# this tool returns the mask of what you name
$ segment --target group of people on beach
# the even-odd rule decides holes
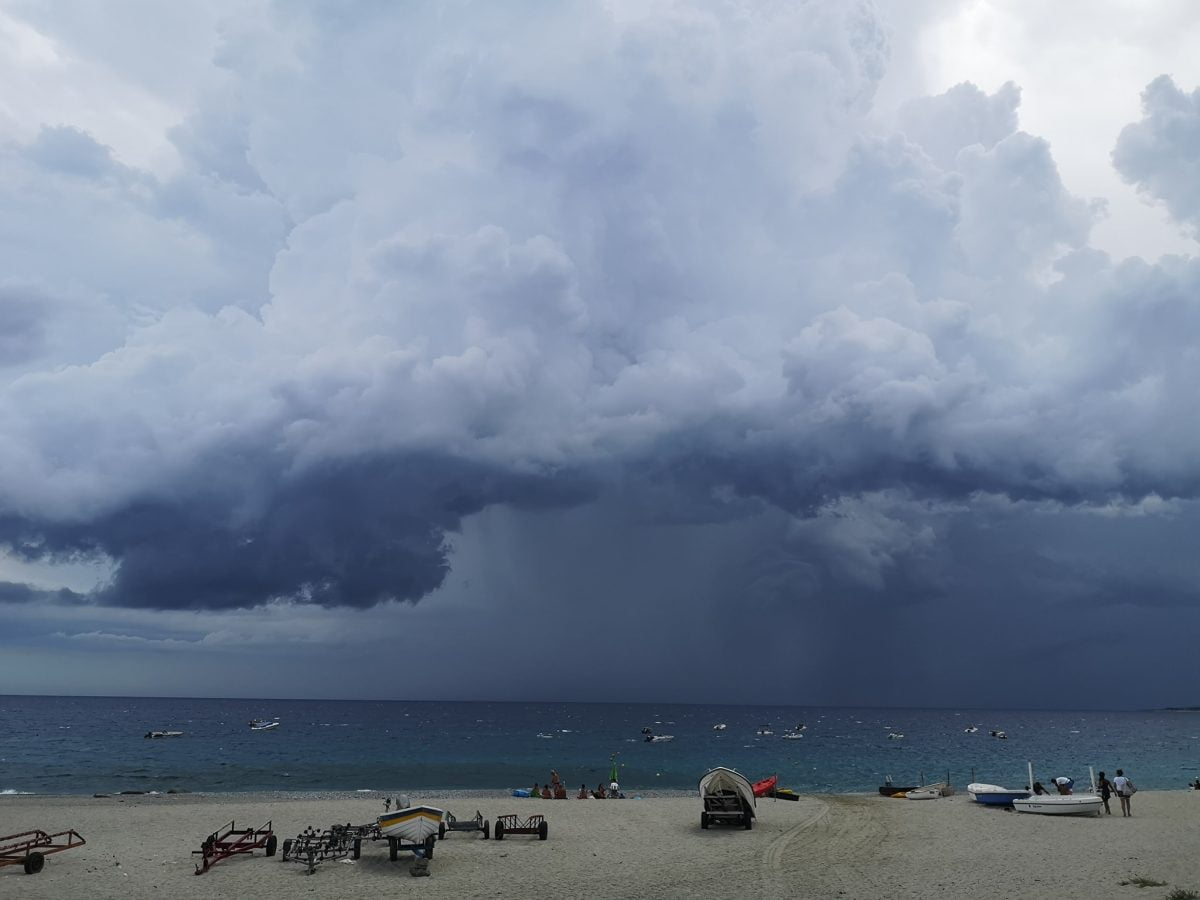
[[[1118,768],[1113,779],[1109,780],[1104,772],[1099,773],[1096,782],[1096,791],[1102,799],[1105,813],[1111,815],[1110,800],[1114,794],[1118,797],[1123,817],[1131,816],[1130,799],[1137,789],[1132,780],[1124,774],[1123,769]],[[1064,775],[1052,779],[1052,784],[1060,795],[1069,795],[1073,793],[1074,780]],[[1035,781],[1032,786],[1033,794],[1042,795],[1051,793],[1039,782]]]
[[[568,799],[567,791],[557,771],[551,770],[551,780],[544,785],[535,782],[530,791],[530,796],[535,798],[550,799]],[[581,786],[576,799],[615,799],[624,797],[619,788],[619,784],[614,779],[606,788],[602,781],[594,790],[589,790],[584,782]]]

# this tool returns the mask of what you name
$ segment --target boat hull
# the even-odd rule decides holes
[[[394,837],[406,844],[422,844],[429,836],[438,834],[440,826],[444,819],[445,811],[439,808],[421,805],[407,807],[378,817],[377,821],[380,833],[386,837]]]
[[[761,798],[774,791],[778,781],[778,776],[774,775],[764,779],[753,783],[752,788],[753,792],[756,797]]]
[[[1103,808],[1102,798],[1097,795],[1085,794],[1078,795],[1042,796],[1036,795],[1014,800],[1013,805],[1015,811],[1047,815],[1099,815]]]
[[[976,783],[971,783],[967,788],[970,799],[983,805],[1003,806],[1005,807],[1012,806],[1015,800],[1031,797],[1031,792],[1027,790],[1012,790],[995,785]]]

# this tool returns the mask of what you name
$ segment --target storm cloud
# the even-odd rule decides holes
[[[1194,257],[1114,260],[1088,243],[1106,204],[1066,190],[1047,140],[1020,130],[1020,87],[964,84],[881,111],[876,101],[898,49],[890,4],[515,4],[205,7],[212,29],[190,39],[158,99],[175,112],[161,132],[164,163],[137,163],[75,121],[48,122],[0,148],[0,321],[0,539],[10,559],[48,573],[65,563],[103,566],[83,605],[93,611],[357,611],[468,601],[501,621],[594,622],[599,608],[617,620],[715,622],[723,609],[765,614],[808,634],[808,678],[851,643],[855,620],[930,623],[953,613],[967,627],[1003,628],[1012,618],[1090,617],[1143,603],[1195,619],[1199,573],[1154,549],[1194,528],[1200,480],[1200,427],[1191,414],[1200,377],[1200,265]],[[1144,120],[1128,125],[1113,151],[1114,166],[1194,234],[1200,131],[1196,99],[1164,77],[1144,88]],[[142,83],[136,65],[42,10],[29,19],[64,57],[86,51],[123,85]],[[0,602],[38,605],[48,587],[5,583]],[[788,673],[783,645],[757,664],[764,675]],[[144,26],[171,35],[179,24],[162,10]],[[671,577],[695,566],[687,591],[672,590]],[[842,701],[871,689],[848,675]]]

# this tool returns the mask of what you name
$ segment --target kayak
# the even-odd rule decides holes
[[[755,797],[764,797],[774,790],[778,781],[778,775],[773,775],[769,777],[753,783],[752,788]]]

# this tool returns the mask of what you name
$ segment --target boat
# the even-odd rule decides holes
[[[990,735],[998,739],[1005,740],[1007,739],[1007,735],[1004,731],[1000,730],[991,730]]]
[[[656,743],[674,741],[674,735],[658,735],[650,734],[645,737],[646,742]]]
[[[408,806],[379,816],[377,820],[380,834],[385,837],[398,839],[402,843],[408,845],[422,844],[439,833],[439,827],[445,818],[445,810],[431,806],[418,805]]]
[[[782,735],[782,739],[792,740],[804,738],[804,735],[800,733],[795,731],[790,731],[792,732],[787,732]]]
[[[795,801],[799,801],[799,795],[792,789],[783,788],[774,790],[767,795],[771,798]]]
[[[891,797],[905,794],[909,791],[919,789],[920,785],[894,785],[890,775],[886,775],[884,784],[878,788],[879,792],[882,796]]]
[[[1034,794],[1013,801],[1013,807],[1016,811],[1046,815],[1100,815],[1103,810],[1103,799],[1093,791],[1074,794]],[[1034,785],[1032,766],[1029,762],[1029,784]]]
[[[154,739],[183,736],[183,731],[165,731],[150,731],[145,734],[145,738],[150,739]]]
[[[756,798],[751,783],[737,771],[726,767],[716,767],[705,774],[699,781],[699,792],[705,808],[701,815],[701,827],[706,830],[712,824],[740,824],[747,830],[751,829],[755,813]]]
[[[764,736],[772,735],[775,733],[768,726],[764,725],[759,728],[756,732],[757,735]]]
[[[1015,790],[996,785],[984,783],[972,783],[967,786],[968,795],[972,801],[985,805],[1011,807],[1015,800],[1027,798],[1031,795],[1031,791],[1027,789],[1021,789]]]
[[[1099,795],[1088,793],[1066,795],[1033,795],[1013,801],[1013,808],[1019,812],[1056,815],[1100,815],[1103,809],[1103,800]]]
[[[539,732],[537,735],[538,738],[547,739],[551,739],[555,736],[549,733]]]
[[[937,786],[931,787],[919,788],[905,792],[904,797],[911,800],[940,799],[942,796],[942,790]]]
[[[964,729],[964,733],[974,733],[978,732],[978,726],[972,726]]]
[[[712,730],[717,731],[721,731],[726,730],[728,724],[724,723],[719,723],[712,726]]]
[[[755,797],[763,797],[773,792],[778,782],[778,775],[776,774],[756,782],[752,783],[752,791]]]
[[[254,719],[249,722],[249,726],[251,730],[268,730],[276,728],[281,724],[278,720],[272,720]]]
[[[905,734],[901,733],[892,732],[887,735],[888,739],[903,739]]]

